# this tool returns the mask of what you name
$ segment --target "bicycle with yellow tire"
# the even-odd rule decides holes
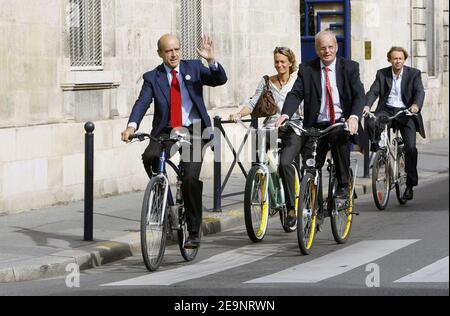
[[[293,232],[298,228],[296,224],[290,226],[286,223],[286,219],[288,211],[286,207],[284,189],[281,178],[278,173],[279,155],[281,140],[277,139],[277,147],[267,149],[267,137],[272,132],[278,133],[276,127],[266,127],[255,129],[248,127],[241,122],[243,121],[237,121],[245,128],[254,132],[258,133],[259,138],[258,145],[258,162],[254,163],[247,177],[245,186],[244,207],[245,223],[247,232],[250,239],[254,242],[261,242],[265,237],[268,225],[269,219],[279,213],[281,224],[285,232]],[[297,209],[299,201],[300,184],[301,180],[298,166],[294,161],[292,165],[295,171],[295,192],[296,197],[295,204],[295,209]]]
[[[313,151],[312,158],[306,161],[305,172],[301,183],[300,196],[297,212],[297,234],[299,246],[301,253],[305,255],[310,255],[311,251],[317,232],[320,231],[326,217],[330,217],[333,236],[335,240],[338,244],[343,244],[347,242],[351,232],[354,216],[358,215],[354,210],[355,186],[354,175],[352,169],[348,188],[349,192],[349,198],[344,200],[336,198],[334,195],[337,189],[336,167],[332,159],[327,159],[327,171],[329,174],[329,178],[327,199],[324,200],[322,194],[322,171],[316,167],[317,148],[320,140],[335,128],[339,128],[346,127],[346,123],[337,123],[324,130],[313,128],[306,130],[292,122],[288,122],[290,125],[300,129],[303,135],[307,136],[313,140]],[[356,164],[356,175],[358,166],[356,159]]]

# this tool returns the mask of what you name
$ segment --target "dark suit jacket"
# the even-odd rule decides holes
[[[156,102],[153,123],[152,136],[157,137],[169,125],[170,119],[170,87],[164,65],[162,64],[152,71],[145,73],[143,77],[144,81],[139,97],[134,106],[128,122],[134,122],[138,124],[138,128],[152,101]],[[193,103],[201,118],[203,128],[211,127],[211,121],[206,109],[203,98],[203,86],[205,85],[213,87],[222,85],[227,82],[227,77],[225,71],[219,63],[218,69],[214,71],[206,67],[198,60],[187,60],[180,63],[180,72]],[[189,81],[185,78],[190,75]]]
[[[406,66],[404,66],[402,81],[402,100],[406,107],[409,108],[414,104],[418,105],[421,111],[423,106],[425,95],[424,87],[423,87],[420,70]],[[377,98],[379,98],[378,106],[375,112],[379,112],[385,109],[388,98],[392,89],[393,82],[392,67],[388,67],[378,71],[375,80],[366,96],[366,100],[365,102],[366,106],[371,107]],[[424,139],[426,136],[423,121],[421,114],[419,112],[418,116],[413,117],[417,130]]]
[[[320,114],[322,94],[320,58],[315,59],[315,60],[301,64],[299,70],[297,79],[291,91],[288,95],[284,104],[282,113],[292,117],[299,105],[304,99],[304,127],[309,128],[315,125]],[[336,65],[336,80],[340,97],[340,104],[343,110],[343,118],[348,119],[351,115],[355,115],[361,118],[364,107],[364,96],[365,94],[363,84],[361,83],[358,63],[350,60],[346,60],[342,58],[337,58]]]

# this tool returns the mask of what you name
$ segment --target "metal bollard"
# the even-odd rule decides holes
[[[222,212],[221,203],[222,194],[221,190],[222,184],[221,173],[222,169],[221,162],[221,131],[218,126],[221,126],[221,117],[217,116],[214,119],[214,129],[215,133],[214,138],[215,147],[214,152],[214,199],[213,201],[214,205],[213,212]]]
[[[95,128],[95,124],[91,122],[87,122],[84,127],[86,132],[85,137],[85,188],[84,211],[84,241],[93,241],[93,200],[94,178],[94,136],[93,132]]]

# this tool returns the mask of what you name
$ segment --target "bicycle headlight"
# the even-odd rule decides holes
[[[309,167],[315,167],[316,162],[315,159],[309,159],[306,161],[306,165]]]

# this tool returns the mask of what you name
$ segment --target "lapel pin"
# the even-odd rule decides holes
[[[185,78],[187,81],[190,81],[192,77],[190,75],[186,75]]]

